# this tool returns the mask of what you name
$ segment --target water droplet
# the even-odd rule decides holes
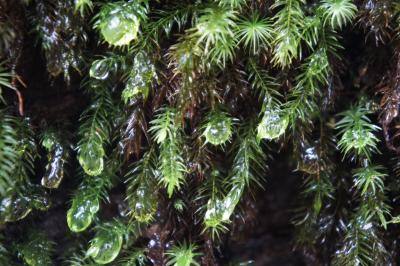
[[[83,169],[84,169],[85,173],[91,176],[96,176],[102,173],[102,172],[104,168],[104,160],[103,156],[105,155],[104,149],[103,149],[102,145],[96,142],[88,142],[81,146],[79,151],[78,160]]]
[[[92,63],[89,73],[90,77],[100,80],[104,80],[107,79],[110,73],[110,67],[108,64],[107,59],[102,59],[104,60],[97,60]]]
[[[92,239],[90,246],[87,252],[87,256],[91,256],[96,263],[102,264],[106,264],[111,262],[117,257],[120,252],[122,246],[123,238],[122,232],[116,227],[105,226],[100,228],[99,228],[96,234],[94,239]]]
[[[135,6],[138,4],[126,3],[124,4],[113,4],[105,5],[101,11],[100,16],[100,21],[99,26],[101,33],[103,37],[109,44],[117,46],[127,45],[136,38],[139,30],[140,20],[134,11],[133,5]]]
[[[147,223],[152,220],[154,216],[157,209],[157,195],[150,187],[145,185],[146,184],[141,184],[129,199],[129,204],[131,208],[131,215],[138,221],[143,223]]]
[[[224,113],[219,111],[215,111],[210,114],[203,134],[206,139],[206,143],[210,143],[214,145],[220,145],[230,140],[232,133],[232,119]]]
[[[267,110],[266,110],[262,119],[257,128],[257,137],[260,139],[264,139],[271,140],[276,139],[282,135],[285,131],[288,125],[289,121],[289,120],[288,116],[284,115],[283,115],[281,111],[277,109],[269,109]]]
[[[99,210],[99,200],[95,198],[90,198],[84,195],[78,194],[73,200],[71,208],[67,211],[67,223],[71,231],[76,232],[80,232],[85,230],[92,223],[94,216]]]

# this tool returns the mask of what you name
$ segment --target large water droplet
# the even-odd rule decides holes
[[[210,143],[214,145],[219,145],[223,144],[228,141],[231,137],[232,133],[232,119],[223,112],[216,111],[210,114],[206,127],[203,134],[206,139],[206,143]]]
[[[92,222],[95,214],[99,211],[99,200],[96,198],[92,198],[88,197],[83,194],[78,194],[73,200],[71,208],[67,211],[67,223],[71,231],[75,232],[79,232],[83,231],[88,228]]]
[[[111,262],[117,257],[120,252],[122,245],[123,239],[122,232],[116,227],[106,226],[98,229],[94,239],[91,240],[91,243],[86,255],[92,257],[95,262],[101,264],[106,264]]]
[[[258,139],[264,139],[271,140],[276,139],[282,135],[285,131],[288,125],[289,121],[289,120],[288,116],[283,114],[280,110],[276,109],[268,109],[270,110],[266,110],[262,119],[257,128],[257,135]]]
[[[84,169],[85,173],[91,176],[96,176],[102,173],[102,172],[104,168],[104,160],[103,156],[105,155],[104,149],[103,149],[102,145],[96,142],[88,142],[81,146],[79,151],[78,160],[83,169]]]
[[[99,27],[102,35],[105,40],[111,45],[120,46],[129,44],[132,40],[136,38],[139,30],[140,20],[137,16],[132,7],[132,3],[127,3],[125,4],[115,4],[105,5],[101,11],[100,16],[100,20]]]
[[[110,73],[110,67],[106,59],[102,59],[104,60],[97,60],[92,63],[89,73],[90,77],[100,80],[106,80]]]

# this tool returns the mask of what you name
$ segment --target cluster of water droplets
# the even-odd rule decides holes
[[[223,199],[213,198],[208,201],[207,205],[207,209],[204,218],[205,225],[209,228],[217,228],[221,226],[223,222],[228,222],[235,209],[235,208],[239,201],[244,189],[244,184],[235,184],[228,193]]]
[[[1,200],[0,207],[0,223],[9,222],[15,222],[23,219],[27,216],[34,210],[38,210],[45,211],[49,209],[51,205],[48,196],[46,192],[43,188],[37,185],[28,184],[23,194],[13,194],[5,197]]]
[[[142,223],[146,223],[150,222],[153,218],[157,210],[158,199],[157,195],[149,184],[142,182],[129,198],[129,203],[131,210],[131,214],[137,221]]]
[[[30,233],[27,238],[24,242],[16,245],[18,251],[18,255],[23,258],[26,265],[33,266],[43,266],[52,265],[51,260],[48,254],[50,253],[51,245],[44,235],[36,233]]]
[[[156,76],[155,67],[151,62],[147,55],[143,52],[139,52],[135,57],[130,75],[125,88],[122,93],[122,98],[126,104],[129,100],[136,96],[141,95],[145,98],[147,98],[151,84]]]
[[[69,1],[54,1],[54,3],[48,4],[44,1],[40,1],[36,6],[37,16],[37,25],[36,29],[39,33],[42,39],[42,46],[45,53],[48,72],[53,76],[57,76],[62,73],[68,83],[71,75],[69,73],[71,69],[78,70],[82,61],[82,51],[84,46],[87,41],[87,35],[83,29],[83,19],[79,16],[75,16],[73,4]]]

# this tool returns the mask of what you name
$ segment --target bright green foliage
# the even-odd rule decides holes
[[[280,66],[282,68],[288,67],[294,60],[299,58],[301,55],[300,43],[302,38],[302,29],[305,18],[305,16],[301,6],[305,4],[303,0],[276,0],[272,8],[279,11],[275,14],[273,27],[275,31],[275,34],[273,42],[273,62],[276,66]]]
[[[305,122],[310,120],[315,110],[318,110],[316,98],[320,95],[320,87],[326,85],[328,82],[328,77],[330,70],[327,51],[322,48],[317,50],[308,57],[300,68],[301,70],[300,74],[296,78],[296,86],[291,92],[289,100],[286,104],[286,112],[290,115],[291,126],[297,121],[300,120]]]
[[[228,61],[233,60],[235,44],[234,37],[234,29],[236,26],[235,19],[237,19],[237,15],[235,11],[217,7],[206,8],[199,18],[195,28],[190,30],[191,34],[190,37],[196,39],[196,45],[201,45],[203,52],[211,61],[220,66],[224,66]]]
[[[353,3],[351,0],[323,0],[321,6],[322,11],[323,9],[324,15],[324,19],[325,23],[329,23],[330,27],[335,30],[336,29],[342,29],[344,25],[351,21],[355,16],[357,11],[357,7]]]
[[[133,40],[137,38],[138,33],[141,22],[145,20],[147,16],[147,9],[141,1],[126,2],[120,1],[117,2],[105,4],[97,16],[95,27],[99,29],[103,38],[108,44],[116,46],[128,45]]]
[[[193,244],[188,244],[184,243],[181,245],[177,245],[173,247],[165,253],[171,258],[168,262],[166,266],[192,266],[190,265],[200,266],[200,265],[197,261],[196,263],[195,257],[201,255],[201,253],[196,252],[197,247]]]
[[[364,107],[358,106],[354,106],[349,110],[342,113],[339,115],[343,118],[337,122],[336,127],[340,130],[341,138],[339,142],[338,141],[338,146],[346,156],[351,152],[355,157],[359,157],[370,158],[371,153],[378,151],[377,148],[377,144],[379,140],[374,134],[375,132],[379,130],[379,127],[373,124],[371,124],[371,120],[366,116],[371,112]]]
[[[258,222],[258,213],[252,209],[261,193],[251,189],[267,175],[266,152],[280,155],[272,176],[282,168],[297,172],[296,180],[303,179],[299,205],[295,194],[287,196],[297,204],[293,220],[296,227],[296,244],[318,265],[392,265],[397,257],[395,231],[400,220],[396,203],[400,184],[392,174],[387,159],[394,155],[380,142],[379,121],[389,150],[399,143],[398,120],[400,63],[397,66],[400,7],[391,0],[352,1],[348,0],[327,0],[317,1],[295,0],[256,1],[238,0],[188,1],[108,0],[0,1],[0,38],[0,66],[0,87],[14,90],[0,94],[2,104],[10,104],[0,110],[0,224],[6,238],[0,238],[0,265],[11,265],[18,260],[28,265],[54,265],[66,262],[69,266],[117,265],[126,266],[154,264],[179,266],[227,264],[223,247],[247,227],[248,218]],[[26,234],[25,227],[31,224],[62,239],[55,249],[63,254],[51,254],[54,244],[42,234],[32,233],[16,241],[8,238]],[[65,220],[71,232],[52,231],[60,216]],[[31,56],[29,52],[39,50],[30,40],[35,33],[43,54]],[[51,79],[48,83],[44,78],[40,64],[46,64]],[[70,177],[69,170],[79,165],[77,178]],[[386,69],[374,69],[389,57]],[[83,97],[79,82],[86,90],[88,97]],[[17,110],[21,116],[31,116],[32,120],[16,117]],[[64,72],[65,85],[57,76]],[[238,211],[242,203],[246,204],[243,213]],[[83,232],[92,226],[94,234]],[[231,230],[224,241],[219,237]],[[75,76],[69,73],[71,67],[76,70]],[[342,29],[347,39],[341,41]],[[267,186],[265,193],[275,193]],[[36,211],[48,211],[43,216]],[[384,95],[378,106],[377,98]],[[369,43],[375,37],[374,47]]]
[[[113,106],[110,92],[107,89],[100,86],[95,86],[96,94],[94,97],[94,103],[82,114],[80,119],[81,123],[79,130],[80,140],[78,144],[78,158],[79,162],[87,175],[94,176],[101,174],[103,170],[105,153],[104,146],[110,139],[111,121],[110,121],[113,111]]]
[[[390,216],[390,208],[386,203],[384,179],[385,175],[381,166],[375,166],[369,165],[372,154],[378,152],[377,144],[379,139],[373,134],[380,129],[366,116],[372,112],[362,106],[362,102],[339,115],[343,117],[336,125],[342,135],[338,145],[344,155],[352,154],[352,158],[358,160],[362,165],[362,167],[354,170],[354,186],[357,188],[361,198],[360,204],[353,218],[347,226],[345,239],[341,250],[336,253],[336,265],[348,265],[352,263],[356,263],[362,265],[370,265],[372,258],[377,258],[381,261],[387,260],[388,256],[386,249],[379,238],[378,224],[380,224],[385,230],[388,222],[386,217]]]
[[[260,18],[260,14],[255,13],[248,17],[242,17],[239,21],[237,25],[237,30],[235,33],[236,37],[238,40],[238,45],[244,44],[248,48],[251,53],[256,54],[263,48],[264,49],[268,48],[272,39],[272,25],[269,19],[264,18]]]
[[[123,242],[123,237],[125,233],[125,227],[120,221],[116,220],[115,221],[107,223],[100,225],[95,228],[96,233],[94,238],[90,242],[90,246],[86,253],[86,255],[91,257],[96,263],[101,264],[106,264],[114,261],[120,252]]]
[[[158,166],[161,173],[161,182],[167,189],[169,197],[171,197],[174,191],[180,188],[185,179],[186,166],[181,155],[181,143],[182,141],[180,128],[176,110],[169,108],[162,108],[156,118],[150,122],[152,126],[149,131],[153,133],[154,140],[160,145],[160,152]]]
[[[260,185],[259,177],[263,169],[265,169],[263,162],[265,158],[265,155],[262,150],[257,139],[256,134],[252,123],[243,126],[240,138],[241,142],[238,144],[238,148],[233,163],[228,184],[229,184],[229,192],[221,199],[217,197],[213,197],[208,201],[204,221],[206,229],[216,230],[217,229],[224,229],[223,224],[228,222],[246,187],[252,182]]]
[[[209,114],[206,120],[203,136],[205,137],[205,142],[214,145],[221,145],[225,143],[230,140],[232,135],[233,119],[224,112],[220,111],[214,111]]]
[[[85,16],[83,15],[88,11],[86,10],[92,11],[93,9],[93,4],[92,0],[74,0],[75,6],[75,12],[79,12],[81,16]]]
[[[355,185],[362,195],[368,193],[366,192],[370,191],[374,194],[378,193],[377,192],[377,191],[384,192],[384,177],[387,175],[381,171],[383,170],[381,166],[366,166],[368,167],[359,168],[354,170],[353,174],[356,180],[355,181]]]
[[[246,1],[248,0],[216,0],[216,2],[218,2],[220,6],[227,7],[233,9],[240,9],[246,5]]]
[[[156,171],[153,151],[149,151],[144,155],[142,159],[134,164],[126,176],[128,185],[127,190],[127,200],[130,207],[130,214],[133,219],[141,223],[148,223],[152,221],[156,212],[158,203],[158,198],[156,192]]]
[[[30,266],[52,266],[51,254],[53,249],[54,243],[48,240],[45,235],[37,232],[30,232],[24,240],[23,242],[18,244],[17,247],[18,252],[23,259],[26,264]]]

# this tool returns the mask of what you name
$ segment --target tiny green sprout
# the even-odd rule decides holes
[[[145,19],[147,11],[146,8],[136,1],[130,2],[120,2],[110,3],[103,6],[99,14],[95,27],[99,29],[104,40],[111,45],[120,46],[128,45],[131,41],[137,38],[138,33],[141,20]]]
[[[123,242],[123,237],[125,232],[123,224],[120,221],[116,220],[115,221],[103,224],[95,228],[96,232],[95,236],[90,242],[90,246],[86,253],[86,255],[91,257],[96,263],[101,264],[106,264],[112,262],[119,255]]]
[[[178,212],[182,212],[184,210],[185,206],[184,202],[180,199],[177,199],[174,203],[174,207]]]
[[[230,140],[232,135],[233,119],[224,112],[220,111],[212,111],[208,116],[204,131],[202,135],[206,138],[206,143],[210,143],[213,145],[221,145],[225,143]]]
[[[49,132],[45,132],[43,135],[41,142],[43,147],[46,148],[47,151],[51,151],[54,146],[56,142],[56,138],[54,134],[55,133]]]
[[[287,127],[289,123],[289,116],[285,114],[279,109],[266,109],[264,114],[257,128],[257,138],[262,139],[273,140],[278,138],[285,133]]]
[[[321,9],[323,10],[323,14],[325,18],[325,23],[328,23],[332,29],[336,30],[337,29],[341,29],[348,23],[356,16],[357,8],[351,0],[324,0],[322,2]]]
[[[355,185],[362,195],[372,191],[375,195],[377,191],[384,192],[384,179],[387,175],[382,171],[384,170],[382,166],[375,166],[369,165],[369,166],[356,169],[352,172],[355,178]]]
[[[181,245],[177,245],[173,247],[165,253],[170,257],[170,259],[167,263],[167,266],[192,266],[190,265],[200,266],[200,265],[197,261],[196,263],[195,257],[199,256],[202,254],[194,251],[198,248],[193,244],[188,244],[184,243]]]
[[[379,139],[373,134],[381,128],[371,123],[371,120],[366,116],[371,112],[365,108],[361,106],[353,106],[350,110],[343,112],[339,115],[343,118],[337,122],[336,127],[342,135],[338,143],[338,146],[341,150],[345,157],[351,152],[356,157],[360,157],[364,158],[369,159],[371,154],[372,153],[377,151],[377,146]]]

